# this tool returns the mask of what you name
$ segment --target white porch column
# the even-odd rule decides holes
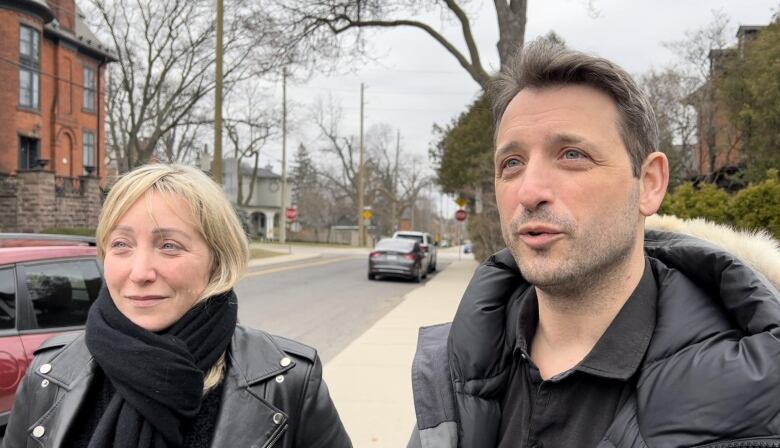
[[[266,233],[265,237],[269,239],[274,239],[274,220],[276,213],[272,211],[270,212],[264,211],[266,226]]]

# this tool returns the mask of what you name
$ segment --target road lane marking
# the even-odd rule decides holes
[[[276,268],[253,272],[246,273],[242,278],[266,275],[268,274],[287,271],[302,268],[311,267],[334,263],[355,258],[350,256],[344,256],[320,261]]]

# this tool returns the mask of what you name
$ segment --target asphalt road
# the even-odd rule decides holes
[[[290,264],[270,266],[260,270],[250,271],[235,287],[239,302],[239,319],[242,324],[294,339],[317,348],[324,364],[331,359],[378,320],[400,303],[404,294],[420,286],[410,281],[400,280],[387,280],[371,281],[367,279],[367,256],[328,256]],[[439,268],[443,268],[448,262],[439,259]]]

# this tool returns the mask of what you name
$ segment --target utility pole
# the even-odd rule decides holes
[[[212,166],[212,177],[217,184],[222,185],[222,103],[223,81],[223,0],[217,0],[216,47],[215,106],[215,123],[214,136],[215,140],[214,151],[214,158]]]
[[[287,112],[286,85],[287,73],[286,68],[283,68],[283,105],[282,128],[282,172],[281,205],[280,228],[280,244],[286,244],[286,225],[287,219],[286,212],[287,206],[286,202],[287,190],[287,177],[286,154],[286,122]]]
[[[397,129],[397,140],[395,158],[395,162],[393,174],[393,191],[392,214],[392,218],[393,222],[394,230],[398,230],[399,226],[399,222],[397,215],[398,191],[398,171],[400,148],[400,129]]]
[[[364,199],[364,135],[363,131],[364,121],[364,84],[361,82],[360,101],[360,126],[359,149],[358,189],[358,208],[357,212],[358,220],[358,230],[359,234],[358,241],[358,245],[361,247],[365,246],[365,228],[363,219]]]

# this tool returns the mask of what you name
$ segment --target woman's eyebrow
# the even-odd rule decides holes
[[[165,237],[173,235],[178,235],[190,240],[192,239],[190,235],[186,232],[182,230],[175,228],[154,228],[153,233],[161,237]]]

